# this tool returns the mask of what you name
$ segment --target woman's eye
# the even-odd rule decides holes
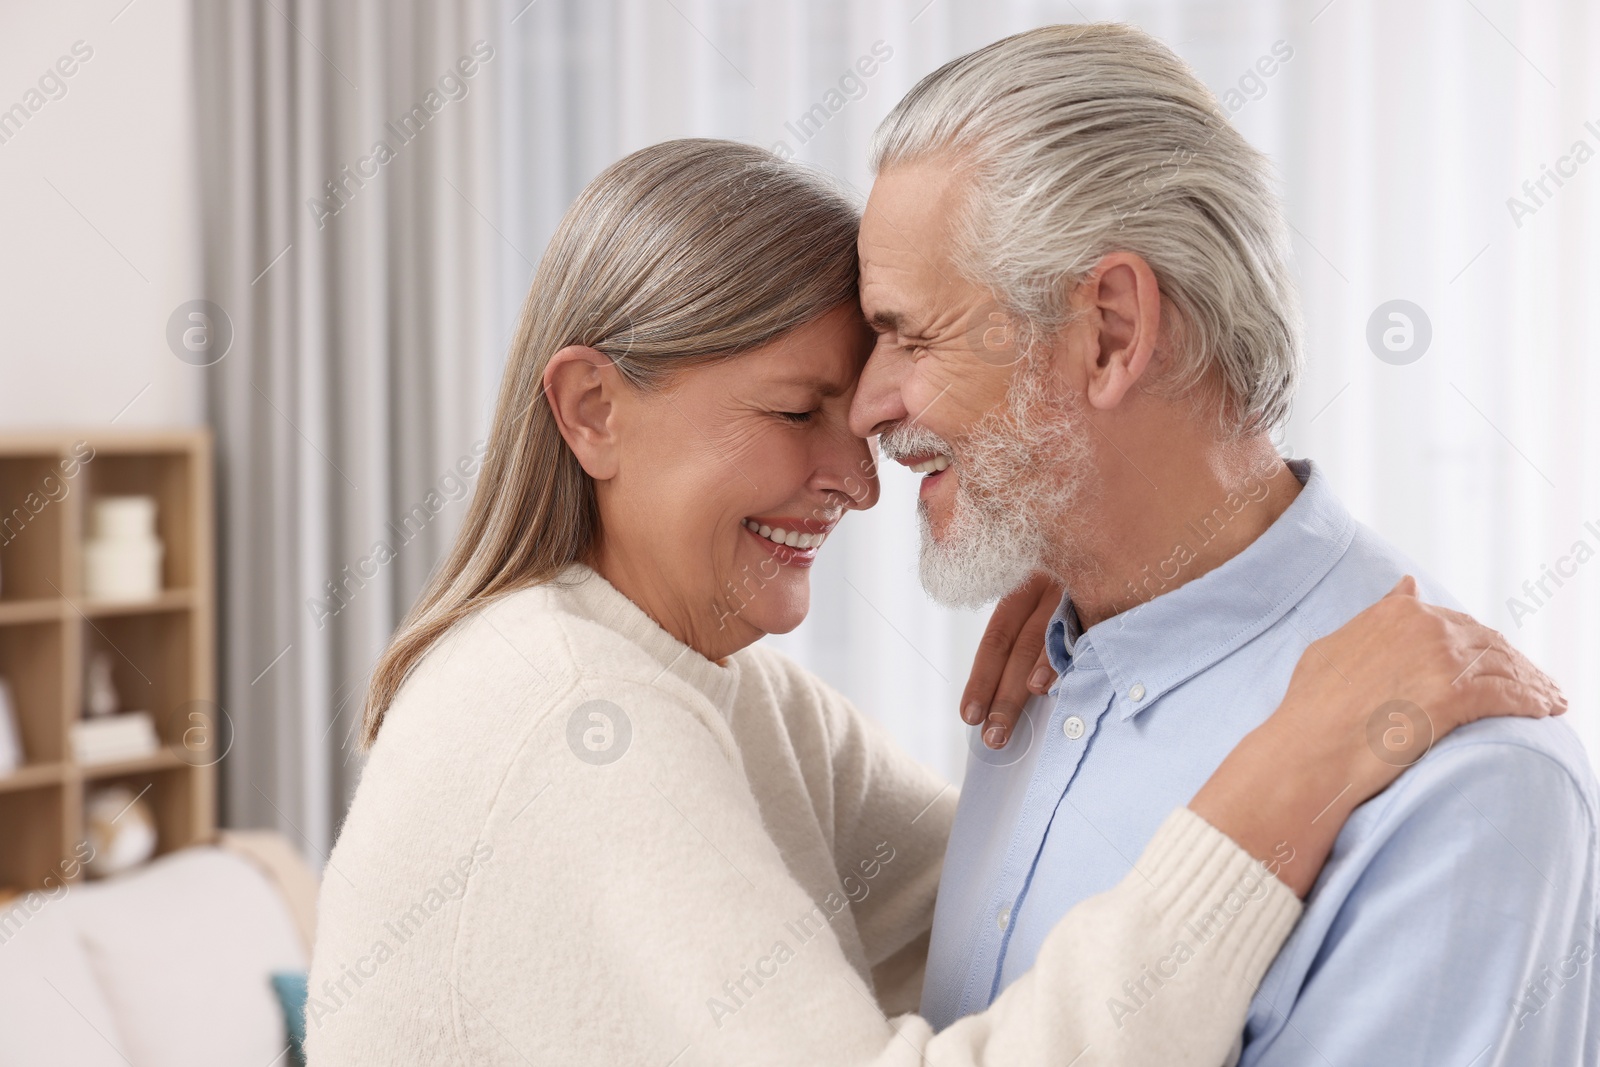
[[[795,423],[805,423],[809,421],[814,413],[813,411],[806,411],[804,412],[777,412],[778,416],[788,421]]]

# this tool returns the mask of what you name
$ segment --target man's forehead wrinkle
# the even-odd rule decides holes
[[[896,250],[867,259],[863,257],[860,295],[865,316],[874,330],[903,332],[917,329],[925,301],[918,298],[921,288],[916,267],[919,261],[909,254]]]
[[[883,223],[899,237],[902,251],[912,254],[948,284],[949,278],[934,259],[925,252],[889,215],[869,201],[866,208],[866,214]]]
[[[932,318],[925,328],[925,332],[931,337],[936,337],[947,332],[959,334],[971,326],[969,321],[977,310],[977,306],[967,301],[943,299],[936,304]]]
[[[881,278],[865,283],[862,290],[863,304],[869,324],[877,332],[892,332],[903,336],[928,337],[933,334],[938,324],[949,317],[948,302],[942,293],[929,292],[926,286],[920,285],[914,272],[903,268],[890,268],[896,276],[894,282]]]
[[[910,257],[895,257],[888,262],[876,261],[872,269],[863,272],[861,295],[864,311],[870,325],[878,332],[889,332],[929,340],[966,332],[983,309],[982,297],[969,286],[953,284],[948,277],[932,278],[915,270],[916,261]]]
[[[907,253],[873,259],[870,267],[863,270],[861,292],[863,307],[869,322],[879,332],[887,330],[909,335],[926,336],[932,328],[932,323],[946,316],[951,296],[949,278],[920,269],[923,261]]]

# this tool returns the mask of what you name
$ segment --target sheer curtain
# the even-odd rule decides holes
[[[1025,3],[1018,0],[509,0],[462,8],[413,0],[397,8],[235,0],[225,18],[200,12],[202,59],[231,102],[211,127],[227,166],[208,175],[214,253],[215,275],[248,320],[246,359],[212,393],[226,475],[226,690],[244,742],[228,773],[234,821],[296,822],[307,841],[325,849],[359,766],[328,739],[348,737],[366,667],[453,529],[453,504],[321,630],[305,605],[429,490],[481,435],[519,300],[559,214],[586,181],[617,156],[667,137],[714,136],[755,142],[829,169],[866,194],[865,145],[875,124],[916,80],[949,58],[1005,35],[1049,22],[1121,19],[1155,32],[1195,66],[1248,137],[1275,160],[1294,233],[1308,325],[1310,368],[1282,449],[1321,461],[1347,504],[1557,676],[1574,699],[1573,724],[1600,753],[1600,435],[1589,416],[1600,398],[1591,334],[1600,179],[1600,11],[1560,0],[1121,0]],[[888,471],[881,505],[844,522],[814,571],[813,617],[775,643],[834,683],[931,767],[959,779],[968,738],[954,711],[983,617],[932,606],[917,587],[913,479]],[[344,234],[319,234],[305,204],[479,38],[495,48],[464,100],[454,101],[334,219]],[[297,246],[258,280],[256,274],[291,241]],[[250,684],[287,644],[294,650]]]
[[[219,487],[221,702],[234,732],[223,770],[223,819],[229,825],[273,825],[298,839],[309,857],[325,857],[359,772],[353,736],[371,663],[447,543],[465,495],[501,358],[504,310],[493,305],[500,242],[483,218],[493,216],[497,165],[496,21],[486,4],[232,0],[196,6],[206,294],[234,330],[232,348],[207,373],[207,403],[217,439]]]

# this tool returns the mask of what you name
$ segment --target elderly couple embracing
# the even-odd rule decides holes
[[[1260,157],[1219,115],[1218,103],[1169,49],[1134,29],[1098,24],[1036,29],[955,60],[924,79],[882,124],[872,148],[876,180],[863,210],[822,177],[753,147],[695,139],[648,147],[610,166],[573,203],[539,264],[511,351],[481,477],[457,543],[377,664],[365,712],[370,758],[324,881],[308,1015],[311,1064],[847,1065],[1572,1065],[1595,1060],[1596,787],[1586,761],[1552,683],[1345,510],[1318,466],[1280,459],[1268,437],[1289,411],[1303,355],[1283,222]],[[982,736],[958,797],[819,680],[758,642],[804,621],[810,568],[846,512],[875,504],[879,456],[920,472],[921,578],[935,599],[997,606],[959,714]]]

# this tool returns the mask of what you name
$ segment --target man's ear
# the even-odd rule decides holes
[[[544,392],[562,436],[588,475],[597,480],[608,480],[616,476],[618,464],[618,441],[616,433],[616,402],[621,379],[610,357],[592,348],[573,345],[561,349],[550,358],[542,378]]]
[[[1161,296],[1155,274],[1145,259],[1131,252],[1112,252],[1101,259],[1078,287],[1077,304],[1090,313],[1088,321],[1095,324],[1090,350],[1085,354],[1086,396],[1092,407],[1107,411],[1119,405],[1135,383],[1148,371],[1157,343],[1161,321]]]

